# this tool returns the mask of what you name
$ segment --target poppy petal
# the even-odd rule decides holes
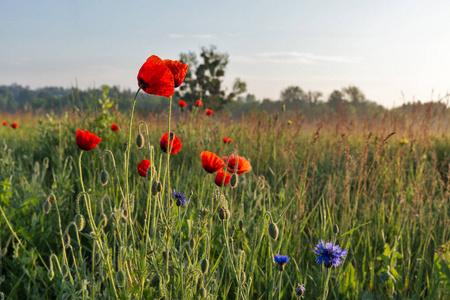
[[[174,77],[171,71],[158,56],[152,55],[147,60],[142,66],[139,71],[137,77],[138,81],[138,85],[142,88],[143,91],[149,94],[167,97],[168,98],[174,94]]]
[[[162,62],[169,68],[173,75],[174,79],[174,85],[175,87],[179,87],[183,82],[186,75],[188,69],[188,65],[180,62],[167,59]]]
[[[173,140],[169,140],[169,134],[167,133],[165,133],[162,137],[160,141],[160,147],[163,152],[167,153],[168,149],[167,148],[169,142],[169,148],[171,148],[171,154],[174,154],[180,151],[182,146],[181,140],[173,133],[171,133],[173,136]]]
[[[219,156],[214,153],[207,151],[203,151],[201,154],[203,168],[209,173],[214,173],[221,169],[225,166],[225,164],[221,159]]]
[[[222,183],[225,187],[229,183],[231,179],[231,175],[227,172],[220,168],[216,176],[215,180],[215,184],[220,187],[222,186]],[[224,178],[225,176],[225,180]]]

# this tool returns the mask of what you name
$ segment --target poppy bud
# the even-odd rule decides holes
[[[99,220],[99,224],[103,226],[104,227],[106,227],[108,222],[108,218],[107,218],[106,214],[102,213],[101,215],[100,213]]]
[[[243,219],[239,220],[238,225],[240,230],[243,231],[243,220],[241,220]]]
[[[189,241],[189,245],[191,249],[194,249],[195,245],[195,239],[193,238],[192,237]]]
[[[121,287],[125,286],[126,280],[126,278],[125,273],[121,270],[119,270],[116,274],[115,279],[117,286],[121,288]]]
[[[104,186],[108,183],[109,179],[109,175],[107,171],[106,170],[102,170],[100,174],[100,183]]]
[[[52,204],[51,203],[49,200],[46,200],[43,205],[43,209],[46,215],[47,214],[50,212]]]
[[[51,282],[54,276],[54,272],[53,269],[50,269],[47,274],[48,277]]]
[[[219,211],[219,218],[220,220],[224,220],[229,218],[229,214],[226,208],[222,207]]]
[[[100,263],[101,259],[101,255],[98,251],[96,254],[95,252],[94,259],[94,264],[96,265]]]
[[[336,224],[334,224],[333,229],[333,233],[338,234],[339,232],[339,226]]]
[[[64,279],[65,278],[68,276],[69,272],[69,267],[67,265],[63,264],[61,267],[61,273]]]
[[[98,238],[97,234],[93,231],[92,230],[89,234],[90,237],[95,240]]]
[[[277,240],[279,234],[279,230],[276,224],[272,222],[272,223],[269,224],[268,231],[270,236],[273,240]]]
[[[201,270],[203,274],[206,274],[208,271],[209,267],[209,263],[208,258],[207,260],[206,258],[202,260],[201,265]]]
[[[70,245],[70,240],[71,242],[70,235],[67,233],[63,235],[63,239],[64,247],[67,249]]]
[[[84,216],[80,214],[77,214],[74,218],[73,222],[75,223],[78,230],[78,231],[82,231],[84,229],[86,222]]]
[[[152,183],[151,192],[153,196],[156,196],[160,191],[162,187],[161,188],[161,183],[156,181],[153,181]]]
[[[139,149],[143,148],[144,144],[145,141],[143,135],[139,133],[136,137],[136,140],[135,140],[137,148]]]
[[[238,183],[238,177],[236,173],[233,173],[230,180],[231,187],[233,188],[237,187]]]

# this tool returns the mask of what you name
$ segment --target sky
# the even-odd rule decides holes
[[[416,100],[426,101],[440,99],[450,91],[450,40],[448,34],[450,27],[450,1],[385,0],[369,1],[322,0],[262,1],[214,1],[208,0],[166,1],[32,0],[0,0],[0,85],[19,84],[35,88],[47,86],[78,87],[82,88],[97,87],[103,84],[117,85],[123,88],[137,88],[137,72],[146,59],[153,54],[165,59],[179,59],[179,54],[191,51],[199,53],[202,47],[217,46],[217,51],[229,54],[229,64],[225,73],[224,85],[230,90],[236,76],[247,83],[247,92],[256,95],[257,99],[270,98],[277,101],[283,88],[294,85],[306,90],[323,91],[325,100],[332,91],[351,85],[359,87],[369,99],[388,107],[398,106],[406,102]]]

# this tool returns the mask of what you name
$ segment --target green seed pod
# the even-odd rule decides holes
[[[46,200],[43,205],[43,209],[46,215],[47,214],[50,212],[52,204],[51,203],[49,200]]]
[[[126,282],[126,277],[125,273],[121,270],[120,270],[116,273],[115,280],[116,282],[118,287],[124,287]]]
[[[209,263],[208,258],[207,260],[206,258],[202,260],[201,265],[201,270],[203,274],[206,274],[208,271],[209,267]]]
[[[270,223],[268,229],[269,234],[270,236],[273,240],[277,240],[279,233],[279,231],[277,225],[274,223]]]
[[[64,246],[66,249],[69,248],[71,239],[70,240],[70,235],[67,233],[63,235],[63,240]]]
[[[333,229],[333,233],[338,234],[339,232],[339,226],[336,224],[334,224]]]
[[[102,170],[100,174],[100,183],[104,186],[108,183],[109,179],[109,174],[106,170]]]
[[[96,252],[94,256],[94,264],[97,265],[99,264],[102,258],[100,253],[98,252]]]
[[[236,173],[233,173],[230,180],[230,184],[232,188],[236,188],[238,184],[238,177]]]
[[[238,225],[240,230],[243,231],[243,220],[241,220],[243,219],[239,220]]]
[[[192,249],[194,249],[195,245],[195,239],[193,238],[192,237],[189,241],[189,247]]]
[[[229,214],[226,208],[224,207],[222,207],[219,211],[219,219],[221,220],[225,220],[229,218]]]
[[[138,149],[139,149],[143,148],[145,140],[142,134],[138,134],[136,137],[136,145]]]
[[[99,215],[99,224],[104,227],[106,227],[108,222],[108,218],[107,218],[106,214],[103,213]]]
[[[64,264],[61,267],[61,273],[63,277],[64,278],[65,278],[69,275],[69,271],[70,271],[68,266]]]
[[[158,182],[157,185],[157,191],[160,192],[162,191],[162,186],[161,182]]]
[[[74,218],[73,222],[75,223],[78,230],[78,231],[82,231],[84,229],[86,222],[84,216],[80,214],[77,214]]]
[[[51,282],[54,277],[54,273],[53,269],[50,269],[47,274],[48,277]]]

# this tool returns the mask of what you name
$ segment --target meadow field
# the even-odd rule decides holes
[[[170,129],[181,141],[179,152],[172,155],[163,152],[161,138],[168,130],[169,105],[158,114],[142,115],[137,111],[131,130],[131,142],[127,151],[129,116],[110,109],[88,112],[70,111],[61,116],[49,115],[39,118],[30,114],[0,115],[9,124],[0,128],[1,143],[0,162],[0,292],[4,299],[298,299],[450,299],[449,207],[450,185],[450,121],[448,109],[420,109],[406,113],[387,111],[383,115],[351,117],[337,113],[313,117],[289,112],[272,115],[256,112],[239,117],[216,113],[208,116],[202,107],[181,111],[174,102]],[[202,151],[213,152],[222,158],[233,153],[249,162],[251,169],[231,178],[229,184],[219,187],[215,182],[216,174],[209,174],[202,159]],[[317,263],[317,246],[323,239],[349,251],[341,254],[342,263]],[[77,129],[88,130],[102,139],[90,152],[81,150],[76,141]],[[138,168],[144,158],[151,162],[145,178]],[[20,124],[15,130],[8,125],[13,122]],[[111,123],[117,124],[118,131],[111,130]],[[223,137],[231,139],[230,143],[224,143]]]

